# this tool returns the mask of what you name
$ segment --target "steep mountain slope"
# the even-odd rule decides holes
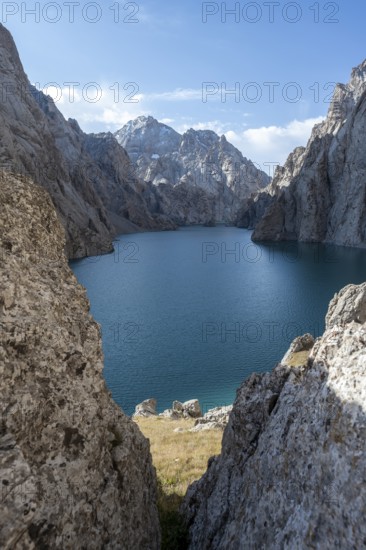
[[[364,548],[366,538],[366,487],[364,477],[366,464],[366,285],[345,287],[331,302],[326,319],[326,332],[315,343],[309,335],[296,339],[281,363],[271,373],[251,375],[239,389],[224,437],[221,455],[210,460],[206,474],[189,488],[183,508],[190,531],[190,549],[233,550],[265,548],[269,550],[315,548],[326,550]]]
[[[366,82],[366,61],[352,71],[350,82],[346,85],[338,84],[326,120],[322,123],[315,126],[308,144],[305,150],[295,150],[283,169],[278,170],[270,187],[266,192],[246,205],[241,213],[241,225],[255,226],[253,240],[292,240],[328,242],[343,245],[361,247],[366,247]]]
[[[127,124],[115,134],[118,141],[127,151],[136,168],[136,174],[145,181],[153,183],[155,187],[155,197],[159,204],[160,211],[168,214],[168,205],[172,216],[177,223],[191,223],[216,221],[232,223],[236,218],[240,201],[267,185],[270,179],[265,173],[259,170],[222,136],[220,137],[212,131],[197,131],[190,129],[182,135],[151,117],[142,116]],[[197,194],[200,198],[200,207],[196,206]],[[191,204],[187,212],[187,202]]]
[[[173,224],[150,214],[141,193],[141,184],[134,174],[127,155],[111,135],[88,136],[82,132],[75,121],[66,121],[56,107],[51,98],[31,87],[22,67],[16,47],[10,33],[0,24],[0,83],[2,91],[0,102],[0,167],[5,171],[12,171],[31,176],[49,191],[66,231],[66,250],[69,257],[78,257],[106,252],[112,249],[111,238],[119,231],[135,231],[139,228],[150,229],[171,228]]]
[[[273,180],[263,189],[258,192],[253,194],[247,199],[243,201],[237,217],[237,226],[252,230],[265,214],[266,210],[275,200],[277,192],[283,187],[288,185],[288,181],[298,173],[301,167],[301,160],[306,150],[304,147],[297,147],[288,157],[284,166],[277,166]]]
[[[103,363],[100,328],[91,317],[85,291],[77,282],[68,266],[63,250],[65,242],[64,232],[57,218],[56,212],[46,191],[24,178],[3,173],[0,178],[0,547],[4,549],[58,548],[63,550],[88,549],[158,549],[160,536],[156,502],[156,481],[148,443],[134,422],[127,418],[111,398],[102,375]]]

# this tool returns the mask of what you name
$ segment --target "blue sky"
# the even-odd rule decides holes
[[[294,146],[306,144],[313,124],[326,114],[334,82],[347,82],[352,68],[362,62],[366,55],[364,23],[366,19],[366,3],[357,1],[323,2],[239,2],[161,1],[145,0],[133,2],[81,2],[40,2],[36,15],[31,13],[37,2],[3,2],[1,20],[14,36],[26,71],[31,81],[42,88],[49,84],[48,91],[66,117],[76,118],[84,131],[115,131],[129,120],[143,114],[149,114],[181,131],[191,127],[199,129],[208,128],[224,134],[247,156],[263,168],[265,162],[283,162]],[[235,90],[231,95],[224,91]]]

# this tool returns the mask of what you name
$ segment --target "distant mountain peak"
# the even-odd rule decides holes
[[[146,182],[152,182],[156,188],[162,185],[167,187],[167,193],[172,195],[171,200],[179,202],[179,208],[175,207],[175,211],[181,209],[182,214],[177,223],[188,223],[193,221],[192,211],[202,199],[202,208],[194,219],[198,224],[214,220],[232,223],[236,221],[236,215],[242,199],[264,187],[269,183],[270,179],[265,173],[257,169],[252,162],[243,157],[242,153],[226,140],[225,136],[220,136],[213,131],[189,128],[182,134],[152,117],[142,116],[128,123],[115,134],[116,139],[125,149],[135,165],[137,175]],[[183,196],[183,189],[191,194],[192,199]],[[211,214],[207,211],[207,203],[212,203]],[[199,190],[201,199],[193,194]],[[187,204],[190,205],[191,214],[187,213]],[[163,209],[169,203],[162,201]]]
[[[4,93],[0,101],[0,158],[5,170],[32,177],[36,183],[42,186],[50,193],[66,231],[66,252],[70,259],[112,251],[112,238],[118,233],[143,228],[149,229],[170,228],[175,226],[167,219],[160,219],[159,215],[150,211],[143,194],[148,195],[149,186],[142,184],[135,175],[128,156],[111,133],[85,134],[75,119],[65,120],[52,98],[30,84],[22,66],[13,38],[7,29],[0,24],[0,85]]]
[[[140,115],[140,116],[130,122],[133,124],[138,125],[157,124],[159,123],[158,120],[153,117],[149,115],[148,116],[142,115]]]
[[[351,76],[350,80],[347,86],[348,89],[356,93],[359,98],[366,86],[366,58],[361,64],[356,67],[352,69]]]

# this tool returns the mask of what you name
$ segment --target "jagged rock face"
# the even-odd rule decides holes
[[[151,215],[140,192],[138,180],[134,174],[127,156],[111,134],[86,136],[74,120],[66,121],[56,107],[51,98],[31,87],[22,67],[13,39],[8,31],[0,24],[0,81],[2,92],[0,104],[0,168],[4,171],[16,172],[30,176],[49,191],[66,231],[66,253],[73,258],[112,251],[111,239],[117,232],[144,229],[172,228],[173,224],[166,225],[166,220]]]
[[[277,166],[273,180],[262,190],[252,195],[242,203],[237,219],[237,226],[253,230],[256,225],[263,217],[268,207],[274,203],[276,199],[276,195],[282,187],[287,186],[290,178],[296,175],[300,169],[302,158],[306,150],[304,147],[297,147],[289,156],[284,166]]]
[[[142,156],[146,156],[147,163],[152,156],[158,157],[168,153],[172,153],[178,149],[181,141],[181,136],[173,129],[166,125],[159,123],[152,117],[141,116],[134,120],[130,121],[121,129],[115,133],[116,139],[127,151],[133,163],[136,163]]]
[[[220,199],[216,200],[214,196],[206,192],[201,188],[191,185],[187,181],[174,186],[167,184],[160,184],[156,186],[150,184],[149,194],[146,198],[150,210],[158,215],[169,217],[173,223],[179,226],[201,224],[210,225],[214,225],[217,220],[217,206],[219,209],[221,204]]]
[[[190,223],[231,222],[235,221],[241,201],[268,184],[270,179],[265,173],[259,170],[222,136],[221,138],[212,131],[195,131],[191,129],[182,135],[151,117],[142,116],[130,122],[115,134],[118,141],[127,151],[135,165],[137,174],[144,180],[152,183],[156,186],[160,211],[170,215],[181,224]],[[187,201],[194,202],[198,191],[201,198],[199,206],[194,206],[192,214],[186,214]],[[184,189],[187,196],[182,196],[182,185]]]
[[[136,232],[140,228],[150,230],[172,230],[177,227],[168,216],[163,216],[158,212],[152,212],[148,199],[151,192],[151,185],[145,183],[137,178],[132,164],[126,152],[118,143],[111,133],[102,133],[98,134],[83,134],[84,139],[83,148],[91,156],[98,166],[107,177],[105,181],[96,176],[95,165],[90,176],[98,196],[107,209],[108,219],[120,233]]]
[[[260,375],[254,374],[240,386],[224,436],[221,455],[210,460],[206,474],[189,488],[183,508],[189,527],[191,549],[247,549],[342,548],[361,548],[365,545],[366,527],[364,520],[366,509],[366,487],[364,481],[366,462],[366,350],[366,283],[358,287],[351,285],[336,295],[329,307],[326,332],[314,344],[308,360],[304,362],[303,352],[313,344],[309,335],[296,340],[290,354],[272,372]],[[299,355],[298,366],[294,366]]]
[[[156,405],[157,407],[157,402],[154,398],[150,398],[145,400],[141,403],[137,405],[136,404],[135,410],[134,417],[146,417],[157,416]]]
[[[214,429],[219,429],[223,430],[226,426],[228,424],[229,416],[232,410],[232,405],[228,405],[230,406],[217,407],[209,410],[204,414],[202,418],[198,418],[195,423],[194,427],[189,430],[195,432]]]
[[[158,549],[160,539],[156,500],[156,481],[148,444],[136,425],[115,404],[106,388],[102,373],[103,363],[100,329],[88,312],[90,307],[85,292],[69,269],[63,252],[65,237],[54,208],[45,190],[18,176],[2,174],[0,178],[0,489],[0,548],[121,549]]]
[[[264,214],[256,226],[255,214],[251,216],[250,204],[248,214],[242,212],[243,222],[254,221],[255,229],[252,240],[297,240],[311,242],[328,242],[341,245],[361,247],[366,247],[366,164],[366,61],[353,70],[350,82],[346,85],[337,85],[327,118],[323,123],[315,126],[305,151],[294,156],[285,170],[278,171],[272,185],[272,198],[266,206]]]

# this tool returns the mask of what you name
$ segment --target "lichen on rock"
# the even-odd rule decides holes
[[[292,350],[300,349],[297,353],[309,353],[308,359],[297,366],[288,366],[287,361],[289,354],[269,373],[252,375],[240,386],[224,435],[221,455],[210,460],[206,474],[189,488],[182,509],[190,532],[190,549],[288,549],[306,548],[343,549],[364,547],[366,536],[366,486],[364,480],[366,464],[366,322],[364,316],[364,300],[366,284],[359,286],[350,285],[341,291],[331,302],[327,317],[327,327],[324,335],[313,343],[308,335],[295,341]]]
[[[148,443],[135,423],[128,418],[113,401],[105,386],[100,330],[90,314],[85,290],[80,286],[68,266],[64,253],[65,235],[47,192],[26,178],[8,174],[0,174],[0,498],[0,548],[24,548],[159,549],[160,533],[156,503],[156,480]]]

